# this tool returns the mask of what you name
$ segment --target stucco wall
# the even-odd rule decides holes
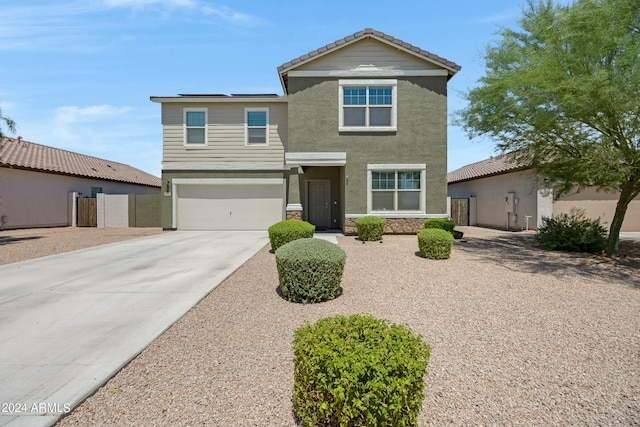
[[[528,225],[530,229],[536,229],[538,225],[537,213],[538,209],[538,192],[539,182],[530,171],[522,171],[464,182],[449,185],[448,190],[449,198],[467,198],[471,196],[476,196],[476,224],[502,228],[521,229],[525,228],[525,216],[530,216]],[[514,193],[518,203],[514,205],[514,214],[507,215],[505,205],[505,199],[508,193]]]
[[[599,218],[602,224],[608,229],[612,220],[619,195],[615,192],[609,193],[590,188],[580,192],[562,196],[556,200],[553,199],[553,192],[538,178],[530,171],[522,171],[473,180],[449,185],[448,192],[451,198],[467,198],[471,196],[477,196],[477,224],[503,228],[506,224],[506,216],[504,207],[506,194],[513,191],[519,203],[516,207],[517,218],[510,216],[510,227],[516,229],[521,229],[524,225],[524,216],[529,215],[533,216],[529,220],[529,229],[537,229],[542,223],[542,218],[570,212],[572,208],[584,209],[586,217],[593,218]],[[633,232],[640,232],[640,196],[630,203],[622,227],[622,231]]]
[[[596,191],[595,188],[590,188],[577,193],[561,196],[558,200],[554,201],[554,215],[570,212],[571,208],[578,207],[585,210],[585,216],[592,218],[599,218],[601,223],[607,228],[609,227],[614,215],[617,202],[619,198],[619,193],[615,192],[610,192]],[[629,204],[621,230],[624,232],[640,232],[640,197],[638,197]]]
[[[345,176],[348,176],[348,183],[345,187],[345,214],[367,214],[367,164],[426,164],[426,214],[446,214],[447,116],[446,77],[419,77],[397,80],[397,132],[339,132],[339,92],[338,79],[310,78],[293,77],[289,79],[289,152],[346,152]]]
[[[71,206],[68,195],[71,192],[82,193],[81,196],[91,196],[91,187],[100,187],[104,193],[117,194],[160,194],[160,188],[70,176],[8,168],[2,167],[0,171],[0,215],[8,218],[3,228],[23,228],[65,226],[71,225]]]

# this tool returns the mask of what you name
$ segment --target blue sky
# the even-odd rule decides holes
[[[463,67],[449,82],[449,112],[464,108],[462,92],[474,86],[484,72],[483,52],[501,27],[515,27],[525,0],[381,1],[290,1],[130,0],[22,0],[0,0],[0,106],[4,114],[17,122],[18,134],[26,140],[128,164],[158,176],[161,170],[161,138],[160,105],[149,101],[150,96],[171,96],[180,93],[282,93],[276,68],[289,60],[367,27],[371,27],[453,61]],[[448,171],[494,155],[492,141],[470,141],[460,128],[449,126]]]

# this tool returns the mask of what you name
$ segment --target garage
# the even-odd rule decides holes
[[[271,225],[283,219],[284,209],[283,199],[284,193],[284,183],[282,179],[266,179],[262,180],[200,180],[203,182],[183,182],[175,186],[177,196],[175,200],[175,218],[177,229],[184,230],[266,230]]]

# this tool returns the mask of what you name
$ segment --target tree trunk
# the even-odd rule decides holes
[[[637,195],[637,191],[635,191],[633,183],[628,183],[623,185],[621,191],[619,199],[617,203],[615,213],[610,228],[606,246],[606,253],[609,257],[618,255],[619,237],[620,232],[627,210],[628,206],[632,199]]]

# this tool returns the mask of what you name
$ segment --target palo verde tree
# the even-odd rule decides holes
[[[0,144],[3,137],[4,139],[5,135],[4,130],[3,131],[4,126],[6,126],[9,132],[14,133],[16,128],[15,126],[15,122],[11,119],[10,118],[3,115],[2,110],[0,107]]]
[[[486,47],[486,75],[480,79],[479,85],[466,93],[468,107],[456,113],[456,122],[472,137],[483,135],[495,140],[498,149],[518,164],[529,167],[558,185],[558,195],[590,186],[598,186],[602,191],[619,191],[619,198],[610,228],[606,251],[609,256],[617,254],[620,230],[629,204],[640,192],[640,2],[636,0],[577,0],[569,5],[559,5],[550,0],[534,2],[530,0],[521,17],[518,30],[504,29],[499,32],[500,40]]]
[[[5,125],[9,132],[14,133],[16,128],[15,122],[11,119],[10,118],[3,115],[2,110],[0,107],[0,157],[1,155],[2,147],[2,143],[5,136],[4,129]],[[1,161],[1,156],[0,159]]]

